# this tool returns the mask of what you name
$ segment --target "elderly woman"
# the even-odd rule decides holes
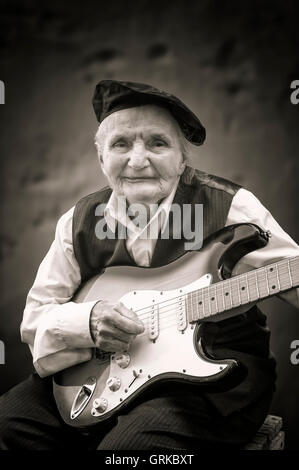
[[[202,232],[204,241],[227,225],[252,222],[272,234],[265,247],[247,254],[239,261],[236,272],[246,272],[282,258],[298,256],[298,245],[287,235],[253,194],[236,184],[187,166],[188,145],[201,145],[205,138],[205,130],[198,118],[176,97],[144,84],[106,80],[97,85],[93,100],[94,109],[100,124],[96,136],[96,143],[100,164],[109,186],[83,198],[58,220],[54,242],[40,267],[28,296],[21,329],[22,340],[31,348],[35,373],[0,399],[0,449],[72,449],[76,444],[83,449],[129,450],[229,448],[242,446],[251,439],[267,415],[275,386],[275,362],[269,351],[269,335],[265,317],[256,306],[249,305],[246,312],[218,322],[211,353],[217,358],[233,357],[245,366],[247,372],[238,383],[219,394],[185,385],[163,383],[116,414],[109,420],[85,429],[71,427],[61,419],[52,394],[52,376],[59,371],[90,360],[95,346],[104,352],[127,351],[139,335],[143,333],[145,326],[136,313],[120,302],[110,302],[103,291],[97,300],[76,303],[71,299],[82,283],[112,266],[137,266],[149,269],[167,265],[185,254],[185,239],[172,236],[175,231],[169,216],[172,206],[203,204]],[[144,207],[144,219],[140,227],[131,218],[119,212],[118,199],[124,198],[126,209],[136,203]],[[105,209],[99,217],[110,236],[97,236],[97,208],[104,203]],[[294,288],[280,295],[285,300],[298,307],[297,292]],[[140,236],[154,222],[158,228],[156,237]],[[170,226],[168,240],[159,236],[167,222]],[[120,237],[116,229],[121,225],[126,228],[126,238]]]

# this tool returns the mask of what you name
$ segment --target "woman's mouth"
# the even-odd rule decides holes
[[[135,183],[141,182],[152,181],[156,179],[157,178],[151,177],[123,177],[123,179],[129,182],[133,182],[131,183],[137,182]]]

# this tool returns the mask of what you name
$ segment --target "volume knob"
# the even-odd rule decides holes
[[[120,353],[115,355],[115,361],[119,367],[124,368],[128,367],[128,366],[130,363],[130,355],[127,353]]]
[[[108,400],[104,398],[98,398],[93,401],[93,408],[96,409],[97,412],[101,413],[105,412],[108,406]]]
[[[114,392],[115,391],[116,391],[120,388],[121,384],[121,380],[117,377],[112,377],[107,380],[107,385],[110,390]]]

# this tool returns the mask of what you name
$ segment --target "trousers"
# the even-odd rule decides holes
[[[249,406],[224,417],[206,400],[204,395],[190,390],[177,392],[174,385],[157,394],[140,401],[134,406],[121,412],[117,417],[82,430],[66,425],[60,417],[52,392],[52,377],[41,378],[35,373],[0,397],[0,450],[70,450],[74,448],[84,450],[157,450],[172,451],[191,449],[196,450],[216,448],[239,448],[251,440],[263,422],[268,413],[272,397],[271,393],[265,395]]]

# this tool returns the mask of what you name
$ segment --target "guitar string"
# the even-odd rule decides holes
[[[163,324],[164,325],[159,324],[157,329],[158,333],[157,337],[158,337],[160,332],[170,327],[177,326],[178,326],[179,322],[178,318],[177,317],[177,313],[173,313],[176,311],[171,311],[171,314],[167,316],[164,316],[162,320]],[[177,332],[180,333],[184,332],[190,324],[197,323],[198,320],[207,319],[208,319],[210,315],[206,316],[204,316],[197,319],[191,322],[187,318],[185,319],[186,323],[186,327],[181,330],[177,329]],[[142,333],[137,337],[148,336],[151,341],[152,339],[149,332],[154,331],[156,331],[151,329],[151,325],[145,325],[145,329],[143,333]],[[225,311],[222,311],[218,312],[213,312],[215,317],[215,315],[223,313]],[[237,308],[238,306],[242,306],[242,304],[235,306],[232,308]]]
[[[203,315],[198,318],[206,318],[241,306],[245,306],[257,300],[271,296],[267,292],[266,296],[261,295],[261,292],[256,289],[256,294],[255,298],[248,296],[246,291],[246,297],[242,299],[242,295],[236,294],[232,292],[226,301],[226,296],[222,295],[222,300],[220,303],[218,298],[212,305],[210,300],[210,296],[206,297],[202,296],[196,298],[190,297],[186,306],[185,305],[185,310],[189,308],[198,310]],[[152,309],[137,317],[143,321],[150,320],[157,315],[160,319],[167,318],[167,312],[175,312],[177,319],[184,308],[180,309],[178,306],[185,301],[188,296],[188,293],[183,295],[185,297],[184,301],[172,302],[170,298],[168,304],[166,300],[164,305],[159,308],[157,313]],[[199,307],[199,300],[202,302],[201,307]],[[272,295],[275,295],[279,292],[275,291]],[[176,310],[170,308],[172,307],[176,308]],[[136,309],[135,313],[139,311]]]
[[[155,341],[159,336],[160,332],[164,330],[174,326],[178,326],[179,321],[178,316],[178,312],[172,309],[168,309],[163,315],[159,315],[159,320],[163,323],[158,325],[157,337],[151,338],[151,331],[155,332],[155,327],[153,331],[150,325],[145,325],[145,329],[144,332],[137,336],[143,337],[141,336],[147,336],[150,341]],[[186,327],[182,330],[177,329],[178,333],[183,333],[187,328],[191,322],[189,322],[187,314],[185,314]],[[166,308],[176,304],[177,302],[171,304],[167,304],[168,300],[161,302],[166,304],[161,308]],[[210,314],[206,316],[207,318],[218,313],[222,313],[224,310],[217,312],[210,312]],[[225,310],[242,306],[242,301],[240,304],[238,301],[238,305],[233,305]],[[197,305],[197,301],[193,303],[191,300],[190,306]],[[184,297],[188,296],[188,293],[183,295]],[[197,319],[199,320],[205,317],[203,314],[203,317]],[[248,300],[244,303],[248,305]],[[171,301],[174,299],[168,299]],[[168,311],[168,315],[164,315],[167,313]]]
[[[169,322],[162,326],[159,326],[158,330],[158,334],[157,337],[159,337],[160,332],[168,328],[173,327],[178,325],[178,322],[176,321],[174,322]],[[153,340],[150,335],[151,329],[148,327],[146,327],[145,331],[139,335],[137,336],[140,337],[146,336],[150,339],[148,340]],[[187,328],[189,324],[189,322],[188,321],[186,327],[182,330],[177,329],[177,333],[178,333],[182,334]],[[155,339],[157,339],[156,337]]]
[[[202,298],[204,302],[204,293],[209,294],[208,289],[222,283],[228,282],[229,285],[230,281],[235,278],[230,278],[230,279],[213,284],[200,289],[198,289],[158,303],[154,305],[154,307],[159,306],[159,320],[163,322],[167,319],[171,320],[170,322],[163,325],[158,325],[158,335],[159,337],[159,332],[172,326],[178,325],[179,321],[178,316],[178,311],[168,308],[172,306],[178,304],[182,302],[182,300],[173,302],[175,300],[184,297],[185,300],[190,293],[191,302],[187,305],[193,307],[198,305],[198,298],[194,303],[194,295],[192,299],[192,294],[201,292],[203,293]],[[214,311],[210,310],[210,305],[209,308],[209,315],[204,315],[198,318],[197,320],[218,314],[230,309],[250,303],[247,299],[243,305],[241,301],[236,305],[232,304],[224,310]],[[144,310],[148,310],[147,312],[143,312],[139,317],[139,318],[144,316],[144,320],[150,319],[152,313],[152,309],[153,305],[144,307],[135,311],[136,313]],[[151,341],[150,333],[151,329],[150,325],[145,325],[145,330],[137,337],[144,336],[148,336]],[[185,312],[185,321],[187,324],[183,331],[178,329],[179,334],[180,333],[185,330],[191,322],[189,322],[187,314]],[[249,273],[245,273],[241,275],[240,274],[239,279],[243,276],[245,277]],[[161,313],[162,309],[169,309]],[[266,267],[263,267],[258,269],[261,270]],[[230,300],[233,301],[233,295]],[[297,256],[296,262],[299,260]],[[173,322],[174,318],[177,321]],[[257,289],[257,294],[259,293]],[[225,305],[225,302],[222,303]],[[216,289],[215,292],[216,295]],[[203,309],[204,312],[204,306]]]
[[[205,294],[209,294],[208,289],[213,288],[217,289],[216,288],[216,286],[226,282],[229,284],[228,280],[224,280],[226,281],[221,281],[202,288],[196,289],[192,291],[186,293],[182,293],[179,295],[163,301],[150,305],[143,307],[139,309],[135,310],[134,309],[135,313],[141,312],[143,310],[147,310],[151,309],[156,306],[160,308],[164,308],[163,307],[162,303],[170,302],[178,299],[181,297],[187,297],[189,293],[190,294],[200,293]],[[143,314],[139,315],[142,316]],[[148,312],[143,312],[146,313]]]
[[[227,281],[222,281],[203,288],[197,289],[180,295],[151,305],[134,310],[136,314],[144,310],[147,310],[137,316],[140,318],[149,314],[151,314],[151,311],[158,307],[160,312],[163,308],[178,304],[182,302],[187,300],[189,294],[191,298],[195,293],[197,296],[201,295],[203,301],[208,300],[203,296],[208,296],[213,295],[213,292],[209,292],[208,289],[215,289],[214,295],[217,295],[216,286],[221,284],[227,282]],[[231,282],[228,282],[229,291],[233,287],[235,286],[231,286]],[[222,287],[221,290],[222,292]]]
[[[196,295],[202,295],[202,301],[208,300],[204,298],[204,296],[217,295],[219,291],[217,293],[217,286],[223,285],[223,290],[225,290],[224,284],[227,284],[228,290],[230,291],[235,288],[239,289],[238,290],[238,297],[240,292],[240,288],[239,281],[246,280],[247,282],[248,278],[247,276],[250,272],[244,273],[236,277],[230,278],[226,280],[221,281],[199,289],[196,289],[187,293],[182,293],[182,294],[167,300],[153,304],[149,306],[143,307],[134,311],[136,313],[145,311],[139,315],[138,314],[139,318],[146,317],[143,319],[147,319],[153,308],[158,307],[160,311],[161,309],[167,306],[178,304],[183,301],[188,297],[188,293],[191,296],[196,293]],[[265,269],[265,266],[253,271],[255,272],[260,271]],[[255,278],[253,284],[251,285],[255,285]],[[233,285],[233,281],[235,281],[235,285]],[[231,292],[232,296],[233,298],[233,292]],[[211,292],[212,289],[215,292]],[[167,304],[164,307],[163,304]],[[223,293],[221,292],[221,293],[223,297]],[[222,286],[221,289],[222,292]],[[176,300],[179,299],[179,301]]]
[[[232,285],[232,280],[235,278],[231,278],[231,279],[214,283],[209,286],[203,287],[177,296],[170,299],[164,300],[161,302],[159,302],[133,311],[136,313],[138,313],[145,309],[146,311],[140,314],[139,317],[140,319],[143,315],[147,315],[153,308],[158,307],[160,311],[160,309],[164,308],[163,304],[170,302],[174,302],[168,305],[173,305],[177,304],[182,301],[176,299],[184,298],[185,301],[189,293],[191,297],[191,295],[197,294],[196,295],[202,294],[202,297],[207,296],[213,295],[213,292],[209,292],[209,289],[215,289],[215,295],[217,295],[217,286],[222,285],[227,283],[228,290],[237,287]],[[245,274],[240,276],[245,278]],[[221,293],[222,295],[222,286],[221,288]],[[207,300],[204,297],[203,300]],[[225,289],[224,285],[223,289]]]
[[[190,292],[152,305],[141,309],[133,310],[137,314],[142,310],[148,309],[137,317],[143,321],[149,319],[152,315],[156,315],[155,310],[158,306],[159,316],[165,315],[165,309],[169,309],[169,307],[179,306],[184,302],[188,301],[187,307],[189,306],[193,307],[198,305],[200,299],[203,305],[202,309],[204,310],[207,308],[212,311],[213,311],[212,305],[210,303],[211,294],[217,296],[217,292],[208,292],[206,288],[198,289]],[[231,299],[230,303],[225,310],[242,304],[233,302],[234,298],[234,292],[228,292],[232,295],[228,298]],[[223,305],[226,305],[223,294],[221,288],[222,300]],[[249,303],[254,300],[249,298],[249,302],[247,296],[245,304]],[[228,290],[231,291],[231,285]],[[188,299],[188,295],[190,295],[189,302]],[[196,294],[197,298],[195,300],[194,298]],[[217,297],[217,303],[220,301]],[[178,301],[175,299],[179,299]]]
[[[255,300],[261,299],[264,297],[260,296],[256,299],[252,299],[246,295],[246,299],[242,299],[239,295],[237,296],[238,300],[237,301],[233,294],[229,298],[229,304],[226,303],[224,297],[222,303],[225,308],[221,308],[215,303],[212,305],[210,302],[207,306],[206,302],[210,301],[207,298],[202,300],[203,303],[201,308],[202,312],[199,312],[199,318],[196,318],[195,321],[201,319],[210,317],[238,307],[247,305]],[[178,323],[179,321],[179,316],[182,310],[171,309],[172,306],[178,305],[183,302],[175,302],[171,303],[172,299],[169,299],[169,304],[168,301],[164,301],[165,305],[162,306],[159,310],[158,316],[159,320],[163,320],[175,314]],[[153,315],[155,316],[158,315],[152,312],[154,311],[150,311],[142,314],[138,317],[139,319],[143,316],[142,321],[151,320]],[[196,308],[198,311],[198,300],[193,297],[188,302],[187,308]],[[188,297],[188,293],[183,296]],[[277,295],[276,291],[273,295]],[[207,314],[204,314],[206,310]],[[188,314],[184,314],[188,317]],[[196,316],[198,315],[196,312]]]
[[[265,271],[269,267],[273,265],[266,265],[256,269],[253,271],[249,271],[234,277],[217,282],[193,291],[187,292],[186,294],[182,293],[182,294],[167,300],[165,300],[154,305],[159,307],[164,303],[173,301],[181,297],[185,297],[189,294],[194,294],[195,292],[200,293],[200,291],[203,295],[208,294],[209,296],[209,289],[215,289],[215,294],[217,294],[217,286],[222,285],[224,290],[226,283],[229,290],[233,288],[240,288],[239,281],[246,280],[251,281],[254,286],[259,272]],[[146,311],[140,315],[140,317],[144,314],[149,313],[146,310],[152,309],[153,305],[148,305],[148,306],[135,310],[135,314],[144,310]],[[287,264],[289,260],[291,260],[299,262],[299,257],[297,256],[293,258],[287,258],[281,261],[285,261]],[[254,280],[248,279],[249,274],[254,275],[252,274],[256,272]],[[232,285],[233,281],[237,282],[238,286]],[[280,262],[282,267],[286,267]],[[294,265],[293,268],[298,266]],[[279,263],[273,263],[277,265]],[[279,273],[277,269],[278,276]]]
[[[208,318],[232,309],[235,308],[246,305],[254,300],[247,297],[243,299],[238,295],[238,302],[232,302],[235,300],[232,292],[232,296],[230,298],[229,305],[226,304],[223,297],[223,304],[225,307],[224,309],[220,309],[214,304],[216,307],[215,311],[210,303],[208,310],[208,314],[204,315],[205,307],[204,302],[208,300],[203,298],[202,316],[198,315],[200,317],[195,320],[199,320],[204,318]],[[172,324],[174,325],[180,321],[178,317],[179,315],[179,310],[168,309],[171,307],[182,302],[179,302],[167,303],[168,301],[163,301],[164,305],[159,309],[159,320],[165,320],[165,319],[173,316],[176,317],[176,322]],[[198,308],[198,297],[194,302],[194,295],[193,298],[191,297],[187,307]],[[150,311],[148,316],[143,319],[147,320],[151,318],[152,314]],[[185,313],[185,321],[189,322],[187,313]],[[150,329],[147,325],[145,329],[147,335]],[[187,297],[188,293],[183,295],[179,297]],[[259,295],[259,296],[256,300],[263,297]],[[159,330],[164,329],[159,327],[158,326]],[[257,294],[261,293],[256,290]],[[174,299],[169,299],[170,302]],[[276,291],[273,295],[277,294]],[[160,310],[164,309],[164,311]]]
[[[177,311],[173,310],[169,310],[168,315],[164,315],[164,316],[159,318],[159,323],[157,328],[158,332],[164,330],[162,329],[167,328],[170,326],[174,326],[179,324],[181,320],[178,318],[178,314]],[[211,315],[203,315],[193,321],[195,322],[202,319],[207,318],[210,316],[214,316],[218,314],[225,312],[222,310],[223,311],[219,311],[211,312]],[[151,323],[145,325],[145,328],[144,332],[139,335],[142,336],[146,333],[148,335],[151,330],[152,325],[151,326]],[[187,323],[186,328],[189,323],[193,323],[188,320],[187,315],[186,315],[184,321]],[[235,307],[242,306],[240,303],[239,305],[233,306],[233,308]],[[160,325],[160,321],[162,321],[163,325],[164,326]],[[167,323],[170,319],[171,323]],[[226,309],[229,310],[230,308]],[[175,320],[175,322],[172,321]]]
[[[158,329],[158,334],[159,336],[159,332],[172,326],[177,326],[179,322],[177,314],[177,311],[173,310],[168,310],[169,314],[165,315],[161,318],[158,319],[164,324],[162,325],[159,324]],[[151,329],[151,325],[146,324],[144,332],[137,336],[143,337],[141,336],[149,336],[149,339],[151,339],[150,334]],[[187,324],[185,329],[186,329],[189,323],[194,323],[189,321],[187,317],[185,320]],[[205,318],[204,314],[203,317],[198,319],[198,320],[204,318]],[[212,312],[216,314],[218,313],[222,313],[220,312]],[[177,331],[181,333],[181,329]]]

